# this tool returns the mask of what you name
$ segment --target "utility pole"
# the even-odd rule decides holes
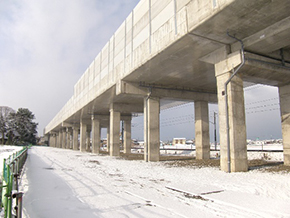
[[[214,133],[215,147],[215,152],[217,149],[217,141],[216,128],[216,117],[217,113],[215,111],[214,113]]]

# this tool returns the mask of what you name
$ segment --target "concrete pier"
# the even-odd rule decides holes
[[[62,148],[66,148],[66,134],[67,136],[66,132],[66,128],[63,128],[62,133]]]
[[[73,150],[78,150],[78,142],[79,128],[75,126],[73,128]]]
[[[80,151],[85,152],[86,150],[86,144],[87,128],[87,124],[83,122],[85,121],[81,120],[80,125]]]
[[[145,145],[144,152],[144,159],[147,161],[159,161],[160,151],[160,99],[158,98],[152,97],[148,99],[147,100],[147,96],[144,100],[144,147]]]
[[[92,153],[99,154],[100,150],[101,136],[101,130],[100,119],[96,116],[92,115],[92,146]]]
[[[66,149],[70,149],[70,136],[71,134],[69,129],[67,126],[66,131],[66,140],[65,144],[66,142],[65,147]]]
[[[62,148],[60,147],[61,143],[61,134],[62,133],[58,132],[57,139],[57,146],[55,147]]]
[[[90,129],[87,128],[86,139],[86,151],[89,152],[90,152],[91,138],[91,133]]]
[[[124,122],[124,153],[126,154],[131,153],[131,140],[132,142],[131,137],[131,121],[132,117],[130,116],[125,116],[127,117],[123,118]]]
[[[62,129],[60,129],[59,134],[59,141],[58,146],[59,144],[59,148],[62,148],[62,141],[63,143],[62,137],[63,139]]]
[[[225,86],[226,81],[230,78],[232,74],[231,72],[232,68],[238,66],[241,62],[241,56],[239,52],[229,56],[226,60],[220,62],[215,66],[217,83],[218,95],[219,119],[220,144],[221,148],[220,153],[221,169],[224,171],[239,172],[248,170],[247,151],[246,133],[245,116],[244,95],[243,90],[243,81],[238,74],[231,81],[227,87],[228,96],[225,95]],[[230,160],[228,159],[227,136],[225,98],[228,97],[228,109],[229,130]],[[230,169],[228,169],[229,161],[230,163]]]
[[[73,130],[71,126],[69,129],[69,147],[67,148],[72,149],[73,147]]]
[[[110,112],[110,156],[119,156],[120,154],[120,117],[120,112],[118,112],[113,109],[111,109]]]
[[[284,160],[284,164],[288,166],[290,166],[290,120],[290,85],[280,86],[279,89],[280,106],[281,116],[282,134],[283,140]]]
[[[107,150],[110,155],[110,126],[108,123],[107,132]]]
[[[208,102],[202,101],[196,101],[195,103],[194,101],[195,111],[195,135],[196,155],[196,159],[203,159],[205,160],[210,158],[210,150],[209,129],[209,123],[208,106]]]

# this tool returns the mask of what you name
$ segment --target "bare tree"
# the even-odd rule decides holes
[[[15,112],[12,108],[5,106],[0,106],[0,131],[2,135],[2,143],[4,146],[4,142],[5,134],[7,133],[9,126],[8,127],[9,123],[10,115],[11,113],[15,113]]]

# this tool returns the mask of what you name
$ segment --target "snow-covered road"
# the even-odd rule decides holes
[[[290,217],[290,175],[285,173],[271,173],[254,170],[244,173],[234,173],[230,174],[223,172],[216,168],[171,167],[164,162],[146,162],[138,160],[132,161],[69,150],[45,147],[33,147],[30,151],[31,157],[41,158],[42,166],[32,169],[41,171],[42,177],[50,177],[36,184],[29,175],[28,163],[20,185],[25,190],[24,207],[26,217],[31,217],[32,211],[31,202],[38,200],[32,192],[37,189],[40,196],[52,196],[47,193],[49,184],[55,187],[64,182],[70,188],[56,189],[62,201],[56,198],[46,200],[45,202],[52,202],[65,210],[73,210],[73,208],[66,208],[63,201],[72,202],[71,207],[75,207],[73,202],[80,200],[87,215],[80,217],[89,217],[91,213],[91,217],[217,217]],[[48,204],[42,204],[40,200],[37,207],[44,207],[53,208]],[[52,182],[51,178],[61,181],[57,183]],[[52,217],[45,213],[40,217]]]

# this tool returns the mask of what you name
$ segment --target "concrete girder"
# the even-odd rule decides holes
[[[282,61],[280,61],[270,58],[265,57],[247,52],[245,54],[245,66],[241,69],[239,74],[243,77],[243,80],[251,82],[264,84],[267,85],[278,86],[282,86],[289,83],[290,81],[290,65],[288,64],[287,63],[284,67],[281,62]]]
[[[254,52],[259,50],[259,53],[263,53],[267,54],[284,47],[289,45],[290,31],[290,17],[286,17],[288,18],[283,19],[278,22],[273,24],[262,30],[261,30],[254,34],[250,36],[243,39],[244,46],[246,50]],[[241,46],[239,42],[236,42],[231,45],[231,48],[232,52],[239,50]],[[274,42],[276,43],[271,43]]]
[[[193,90],[185,89],[187,90],[176,89],[168,87],[157,87],[152,86],[152,92],[151,96],[156,97],[161,99],[163,98],[176,100],[176,99],[180,100],[201,101],[207,101],[212,103],[216,103],[217,101],[217,94],[215,93],[208,93],[202,90]],[[116,92],[117,95],[124,94],[139,95],[143,97],[147,96],[148,94],[148,89],[147,87],[143,87],[138,84],[134,83],[129,83],[124,81],[120,81],[118,85],[117,94]]]
[[[73,127],[74,124],[73,124],[66,122],[62,122],[61,125],[63,128]]]
[[[222,61],[225,60],[230,53],[230,46],[225,45],[216,50],[198,59],[200,60],[200,61],[212,64],[217,64],[217,63]]]
[[[133,112],[139,113],[143,112],[143,105],[135,104],[118,103],[112,103],[110,106],[110,110],[118,111],[119,112],[123,114],[131,114]]]
[[[248,52],[245,52],[245,64],[238,73],[240,77],[242,77],[244,81],[252,83],[258,83],[268,85],[277,86],[281,86],[290,83],[290,65],[286,63],[284,67],[281,61],[272,58],[259,55]],[[238,66],[241,62],[241,56],[240,51],[229,54],[226,46],[206,56],[201,58],[202,61],[209,63],[215,64],[215,72],[222,73],[228,72]],[[228,57],[223,60],[219,60],[226,55]]]

